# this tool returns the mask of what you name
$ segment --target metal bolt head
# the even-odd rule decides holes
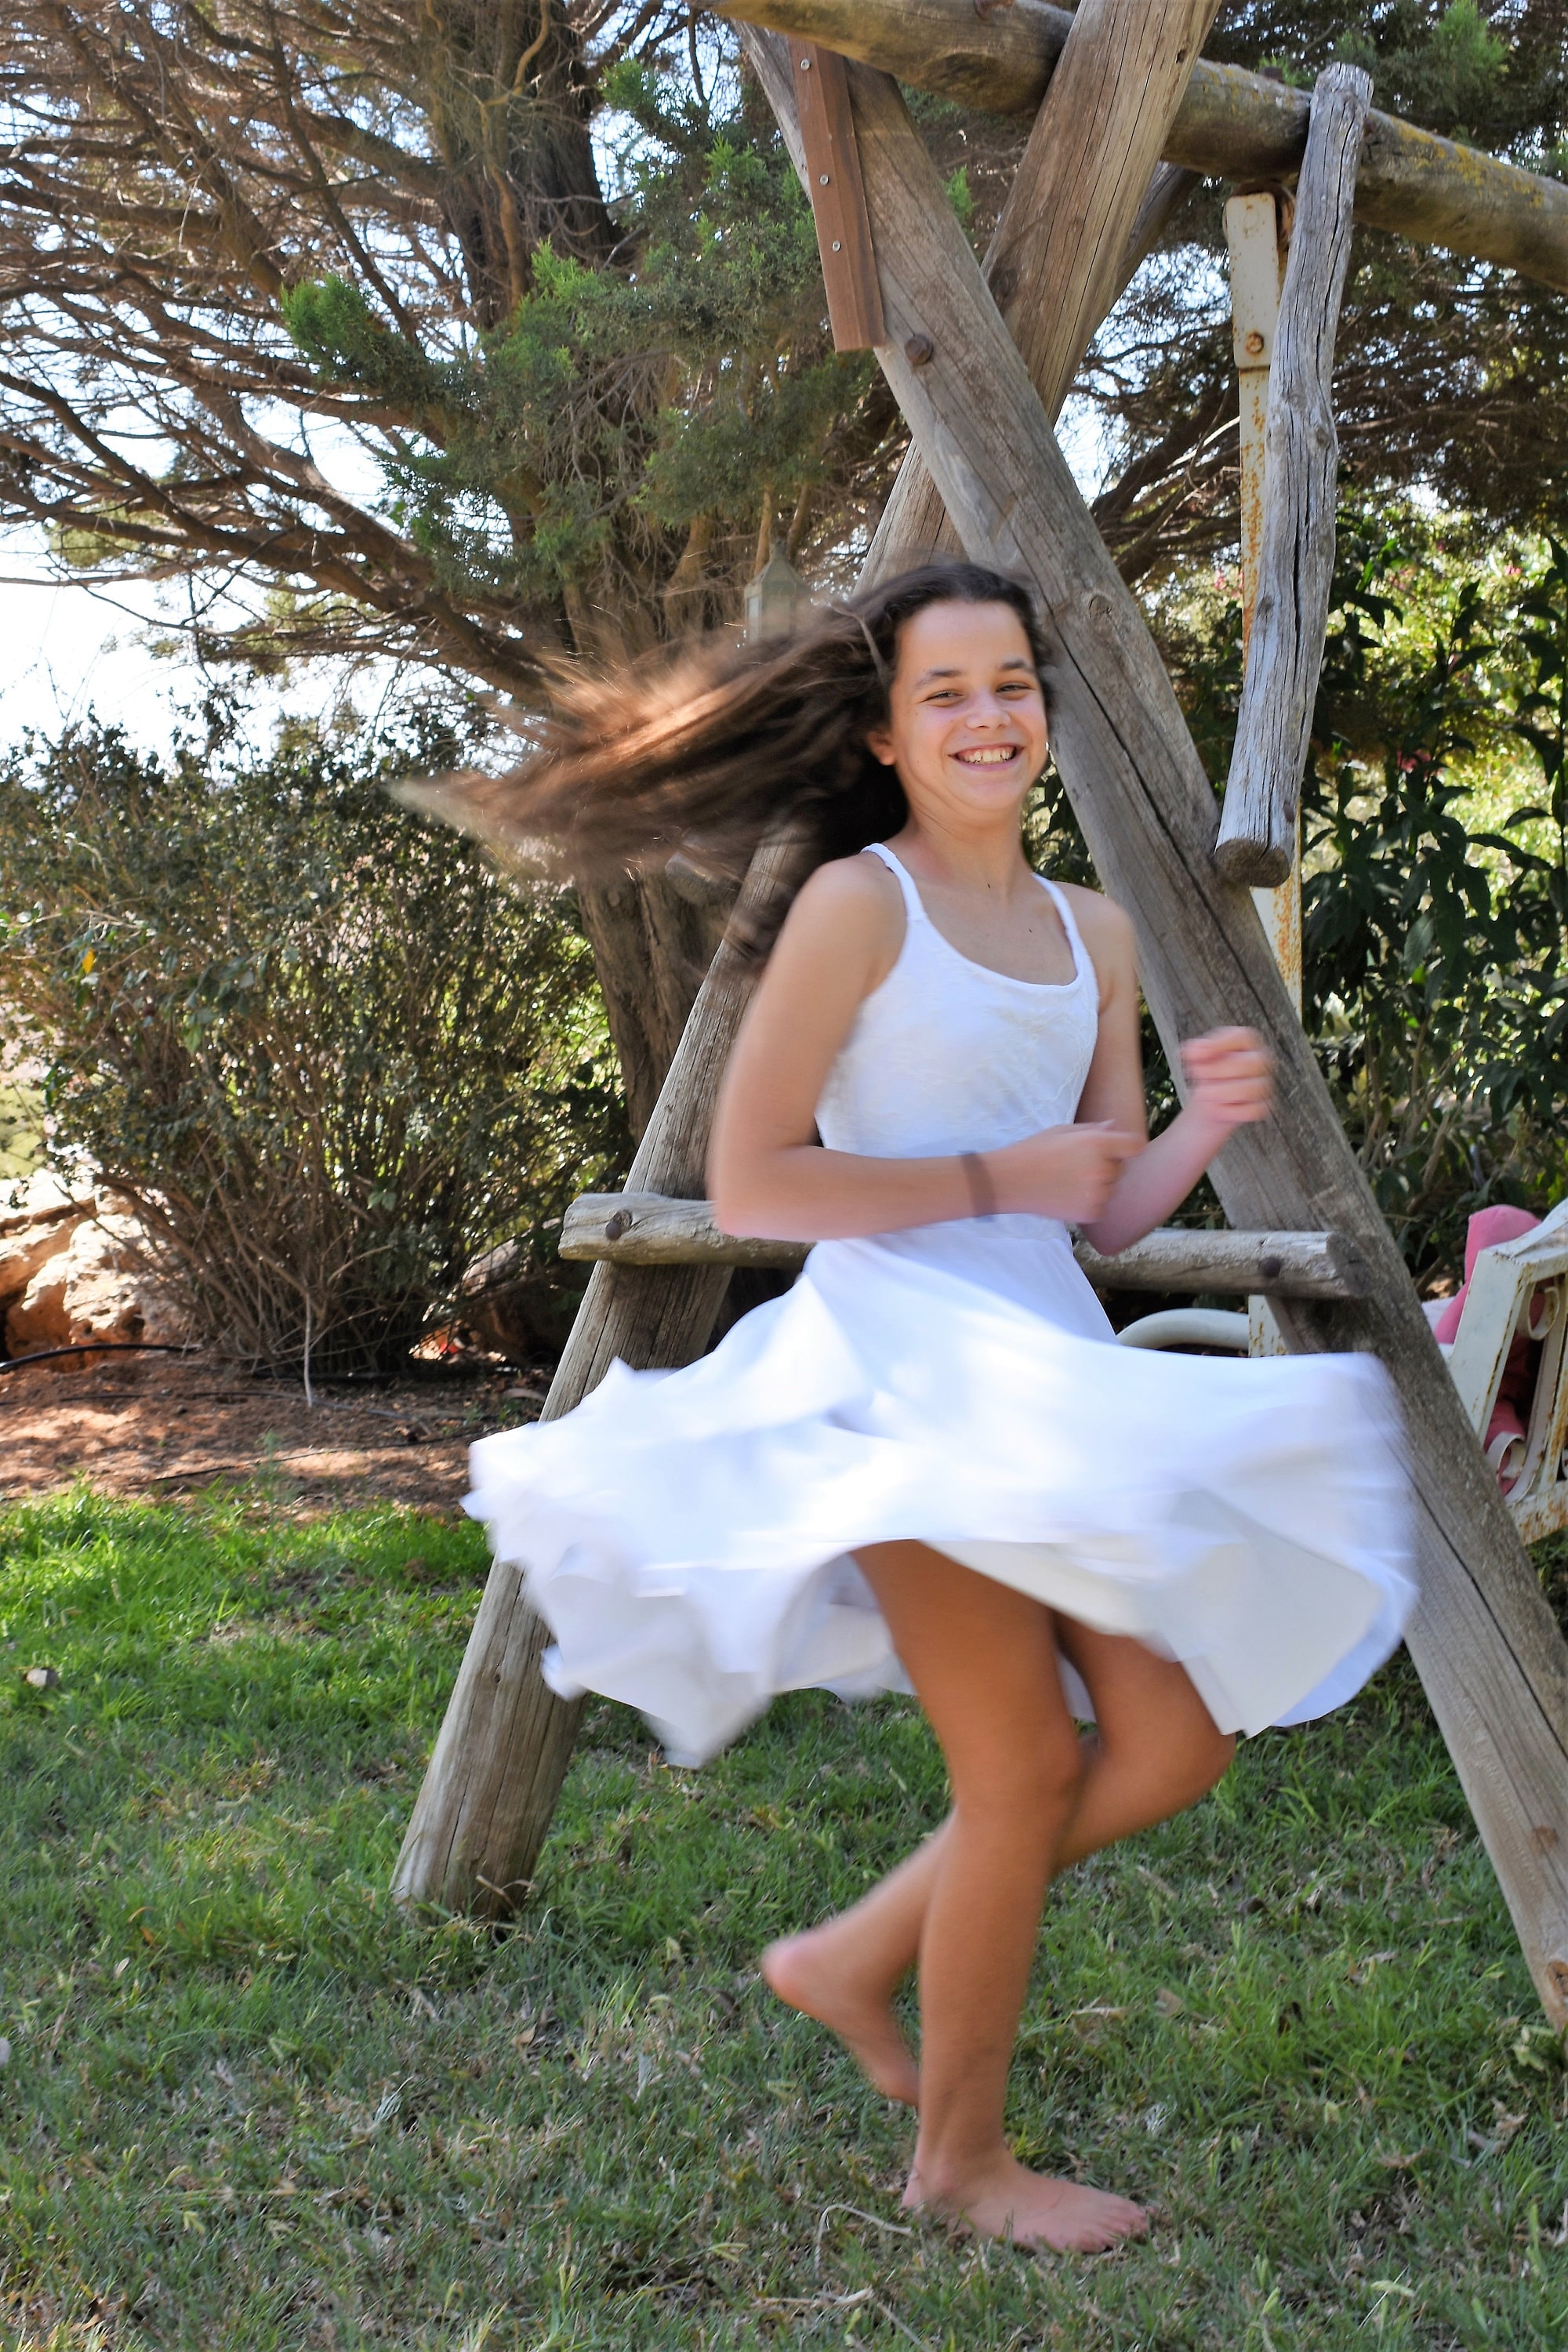
[[[906,358],[912,367],[920,367],[928,363],[934,356],[934,343],[929,335],[922,331],[913,334],[908,339],[904,347]]]
[[[1244,346],[1248,354],[1255,356],[1261,354],[1265,346],[1265,338],[1260,331],[1255,329],[1248,331],[1245,338]]]
[[[825,173],[819,175],[819,185],[826,187],[830,184],[830,175]]]
[[[840,241],[835,240],[832,244],[831,249],[836,254],[841,252],[842,246]]]

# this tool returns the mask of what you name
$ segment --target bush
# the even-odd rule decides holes
[[[45,1093],[56,1156],[84,1154],[132,1197],[175,1264],[205,1331],[227,1352],[258,1365],[311,1364],[322,1375],[391,1370],[449,1306],[467,1266],[503,1237],[524,1234],[536,1265],[551,1262],[550,1229],[574,1192],[618,1165],[626,1139],[590,955],[560,895],[521,892],[491,875],[472,845],[396,808],[385,789],[400,773],[449,764],[465,748],[434,721],[417,720],[395,740],[281,738],[270,758],[246,757],[219,709],[205,751],[182,744],[168,763],[137,754],[120,730],[90,723],[0,774],[0,1000],[18,1014],[47,1064]]]

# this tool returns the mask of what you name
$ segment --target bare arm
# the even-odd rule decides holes
[[[1097,1251],[1112,1256],[1159,1224],[1188,1194],[1236,1126],[1268,1117],[1272,1101],[1271,1060],[1255,1032],[1238,1028],[1217,1031],[1182,1047],[1189,1091],[1187,1103],[1159,1136],[1125,1161],[1101,1211],[1079,1228]],[[1100,1020],[1096,1049],[1079,1109],[1079,1122],[1109,1121],[1115,1129],[1146,1135],[1134,934],[1123,911],[1091,892],[1074,890],[1074,909],[1100,982]]]

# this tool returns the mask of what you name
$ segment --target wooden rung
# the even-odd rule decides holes
[[[1077,1260],[1096,1287],[1194,1293],[1212,1292],[1343,1299],[1365,1296],[1367,1270],[1352,1242],[1335,1233],[1215,1231],[1163,1227],[1113,1258],[1103,1257],[1081,1239],[1074,1244]],[[808,1244],[729,1235],[718,1228],[710,1202],[646,1192],[580,1195],[566,1213],[559,1251],[563,1258],[646,1265],[721,1265],[796,1268],[805,1262]]]

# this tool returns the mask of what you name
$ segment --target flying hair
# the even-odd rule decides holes
[[[666,866],[676,856],[715,878],[740,879],[763,837],[788,829],[809,843],[811,863],[850,855],[900,830],[909,813],[899,778],[870,753],[866,736],[886,718],[902,625],[934,603],[1003,604],[1019,618],[1038,671],[1045,651],[1028,589],[979,564],[940,561],[913,569],[845,604],[827,604],[800,635],[741,646],[717,638],[608,673],[563,663],[552,671],[552,707],[539,724],[531,756],[507,773],[454,775],[408,792],[409,800],[485,840],[507,860],[540,874],[596,887]],[[765,953],[771,936],[742,943]]]

